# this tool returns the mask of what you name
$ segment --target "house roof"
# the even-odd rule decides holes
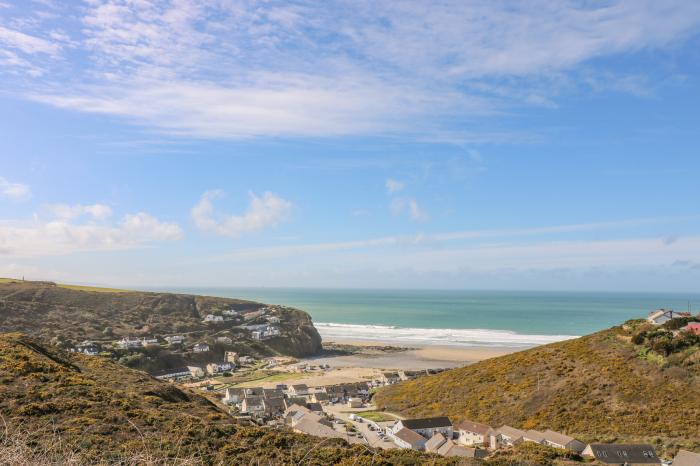
[[[415,419],[409,419],[401,421],[403,426],[409,429],[420,429],[433,428],[448,427],[452,427],[452,422],[448,419],[450,418],[442,416],[444,417],[438,417]]]
[[[542,442],[544,439],[544,434],[541,432],[534,430],[526,430],[523,436],[524,440],[525,439],[536,442]]]
[[[463,430],[468,432],[472,432],[481,435],[487,435],[491,427],[487,425],[471,421],[464,421],[458,425],[458,429]]]
[[[590,444],[589,447],[593,455],[597,460],[607,464],[620,464],[624,463],[633,464],[659,464],[660,460],[654,450],[653,446],[646,444]]]
[[[416,447],[420,445],[425,443],[425,438],[413,431],[409,429],[404,427],[395,433],[394,435],[398,438],[410,444],[411,446]]]
[[[294,425],[294,430],[320,437],[345,438],[345,435],[335,430],[334,429],[312,419],[307,419],[306,417]]]
[[[295,385],[291,385],[291,388],[296,391],[303,390],[308,390],[308,386],[305,384],[293,384]]]
[[[556,444],[564,446],[568,445],[571,442],[576,440],[576,439],[567,435],[554,431],[550,430],[546,430],[543,434],[543,438],[547,441]]]
[[[431,437],[425,444],[426,450],[432,452],[436,452],[441,446],[447,442],[447,439],[441,433],[437,433]]]
[[[680,450],[674,459],[672,465],[675,466],[700,466],[700,453],[695,453],[688,451],[684,450]]]
[[[523,431],[507,425],[505,425],[498,428],[496,432],[510,438],[515,439],[522,438],[526,433]]]
[[[473,448],[461,446],[456,444],[452,441],[448,439],[437,451],[437,453],[443,456],[448,457],[459,457],[480,458],[484,458],[488,453],[484,450],[480,450]]]

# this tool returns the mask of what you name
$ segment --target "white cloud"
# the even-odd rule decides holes
[[[390,178],[385,181],[385,186],[389,194],[392,194],[400,192],[404,187],[405,186],[403,182]]]
[[[30,187],[28,185],[20,183],[14,183],[9,181],[2,177],[0,177],[0,197],[10,198],[16,200],[22,200],[30,197],[31,193]]]
[[[127,214],[119,223],[112,225],[85,223],[73,223],[66,219],[59,219],[46,222],[38,221],[28,224],[20,222],[0,222],[0,255],[19,256],[37,256],[60,255],[86,251],[106,251],[130,249],[143,247],[153,242],[179,240],[182,236],[182,230],[177,224],[164,222],[146,213]]]
[[[56,217],[67,220],[71,220],[84,215],[88,215],[97,220],[103,220],[111,216],[113,210],[109,206],[102,204],[83,205],[79,204],[74,205],[62,204],[50,204],[43,207],[51,214]]]
[[[553,105],[558,89],[576,82],[581,86],[618,81],[617,90],[645,95],[646,77],[611,79],[609,71],[596,69],[604,79],[576,73],[576,68],[596,58],[675,46],[697,33],[700,22],[700,3],[681,0],[614,0],[600,3],[534,1],[515,5],[483,0],[449,0],[437,3],[376,1],[301,3],[170,0],[151,1],[94,0],[83,6],[62,5],[64,17],[75,17],[81,24],[67,36],[37,22],[25,21],[28,31],[0,28],[0,63],[7,74],[22,68],[37,76],[50,68],[41,81],[18,79],[14,93],[62,108],[117,116],[171,134],[209,138],[290,137],[412,133],[424,139],[474,140],[471,127],[457,131],[447,122],[482,115],[495,115],[516,105]],[[513,139],[513,134],[482,131],[479,138]],[[40,38],[43,30],[54,31],[52,41]],[[45,76],[69,76],[66,81],[53,80]],[[41,55],[58,56],[49,64]]]
[[[292,203],[269,192],[265,192],[261,198],[250,191],[250,204],[246,212],[240,215],[216,215],[212,201],[223,196],[222,190],[206,191],[201,197],[199,202],[192,208],[191,213],[194,223],[200,230],[225,236],[236,237],[277,225],[288,217],[292,208]]]

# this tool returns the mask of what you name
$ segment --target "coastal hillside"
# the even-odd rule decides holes
[[[231,339],[230,348],[218,348],[219,358],[223,358],[223,350],[228,349],[247,354],[279,354],[300,357],[316,354],[321,348],[321,339],[308,314],[300,310],[279,306],[268,312],[264,304],[241,300],[182,294],[146,292],[63,285],[47,282],[34,282],[0,279],[0,332],[22,332],[36,336],[66,349],[85,340],[96,342],[114,342],[122,338],[160,338],[170,335],[183,335],[186,344],[201,341],[213,342],[218,337]],[[144,361],[139,367],[153,371],[188,363],[180,357],[162,354]],[[279,333],[269,338],[256,341],[249,329],[264,325],[272,319]],[[207,316],[213,316],[214,321],[206,321]],[[223,316],[231,312],[235,317]]]
[[[153,378],[142,372],[127,368],[107,359],[64,352],[21,334],[0,334],[0,464],[42,465],[83,464],[158,465],[172,464],[193,465],[231,464],[280,465],[340,465],[363,464],[388,465],[456,465],[457,461],[405,450],[375,451],[360,445],[352,447],[340,439],[324,439],[278,430],[235,425],[230,417],[204,396]]]
[[[644,321],[630,321],[624,325],[572,340],[555,343],[484,361],[427,378],[397,384],[380,390],[375,396],[375,402],[382,408],[412,416],[447,415],[455,422],[466,419],[498,426],[506,424],[525,429],[550,429],[564,432],[585,442],[595,441],[610,442],[615,441],[652,443],[661,451],[674,453],[680,446],[693,450],[700,448],[700,337],[687,332],[678,332],[679,322],[655,328]]]

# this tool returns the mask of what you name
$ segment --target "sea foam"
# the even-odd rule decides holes
[[[575,338],[578,336],[566,335],[547,335],[521,334],[506,330],[478,329],[439,329],[417,328],[405,328],[394,326],[329,323],[314,323],[323,339],[328,340],[336,339],[393,342],[421,345],[439,345],[485,347],[527,347]]]

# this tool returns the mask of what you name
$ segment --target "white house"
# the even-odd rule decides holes
[[[234,364],[238,363],[239,357],[238,358],[238,353],[233,351],[226,351],[225,353],[224,360],[233,364]]]
[[[234,370],[234,365],[230,363],[226,362],[225,363],[219,364],[215,363],[211,363],[207,364],[206,368],[206,372],[211,375],[217,374]]]
[[[196,344],[193,348],[193,352],[197,353],[208,352],[210,349],[208,344],[206,343],[201,342]]]
[[[491,432],[489,436],[490,449],[496,449],[505,446],[512,446],[521,443],[526,433],[524,431],[505,425]]]
[[[204,377],[205,373],[203,368],[196,366],[187,366],[187,368],[193,378],[197,378]]]
[[[472,446],[485,445],[489,445],[489,436],[493,429],[488,425],[470,421],[464,421],[457,426],[458,440],[461,444]]]
[[[224,319],[223,316],[213,315],[215,314],[207,314],[204,319],[203,321],[206,322],[223,322]]]
[[[581,453],[585,449],[586,445],[574,438],[558,432],[550,430],[547,430],[542,433],[542,444],[555,448],[570,450],[577,453]]]
[[[673,319],[683,317],[687,317],[690,315],[686,312],[677,312],[673,310],[669,309],[659,309],[648,314],[647,321],[655,325],[660,325],[665,323]]]
[[[117,346],[124,349],[140,348],[144,346],[142,340],[137,339],[133,339],[133,340],[127,337],[123,337],[118,343],[117,341]]]
[[[232,310],[226,310],[222,311],[222,315],[225,316],[230,317],[234,317],[238,315],[238,312],[235,310],[230,309]]]
[[[427,439],[415,432],[407,428],[402,428],[394,432],[390,432],[389,434],[395,444],[401,448],[419,450],[424,450]]]
[[[165,341],[170,344],[180,344],[184,343],[185,339],[185,337],[181,335],[176,335],[172,336],[168,336],[164,338]]]
[[[441,433],[447,438],[451,439],[453,436],[453,426],[449,418],[442,416],[444,417],[398,420],[391,428],[391,430],[394,434],[404,428],[408,429],[422,436],[427,440],[437,433]]]

